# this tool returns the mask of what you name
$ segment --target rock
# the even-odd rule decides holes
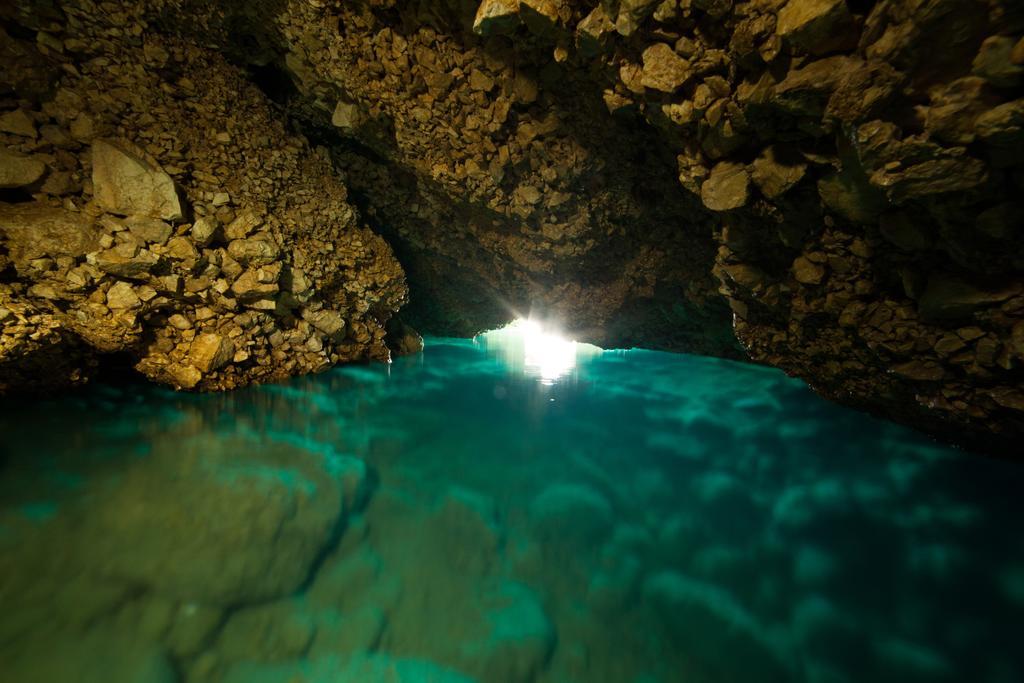
[[[936,138],[952,144],[969,144],[975,140],[975,120],[989,109],[989,103],[984,91],[985,83],[984,79],[972,76],[958,79],[944,86],[935,88],[930,94],[932,104],[926,109],[925,128]]]
[[[305,310],[302,315],[303,319],[308,322],[321,332],[330,336],[337,336],[342,333],[346,325],[344,317],[339,312],[326,310],[316,311],[311,311]]]
[[[853,20],[844,0],[788,0],[778,13],[776,32],[782,39],[797,48],[812,54],[822,54],[843,47],[851,42],[851,37],[856,43],[856,36],[853,32]]]
[[[348,658],[333,656],[311,659],[301,659],[280,664],[266,665],[243,662],[229,668],[223,679],[223,683],[339,683],[343,682],[404,683],[479,683],[473,679],[425,660],[395,658],[383,653],[361,653]]]
[[[641,82],[644,87],[668,93],[672,93],[686,83],[690,76],[690,63],[678,55],[669,45],[662,43],[656,43],[644,50],[642,57],[643,63],[642,78]]]
[[[118,277],[137,280],[145,280],[153,269],[157,266],[160,260],[159,256],[145,249],[139,250],[128,244],[126,244],[105,250],[88,254],[88,261],[104,272]]]
[[[825,267],[811,261],[804,256],[800,256],[794,260],[792,269],[795,278],[799,283],[813,285],[820,284],[823,279],[825,274]]]
[[[166,243],[173,232],[172,226],[162,220],[138,216],[133,216],[126,219],[125,224],[130,232],[134,235],[147,242],[162,244]]]
[[[544,540],[561,544],[578,544],[584,547],[591,547],[608,533],[613,521],[613,512],[610,504],[604,496],[589,486],[571,483],[550,485],[533,500],[529,509],[530,519],[539,537]]]
[[[785,148],[774,146],[770,146],[763,151],[753,163],[751,175],[752,179],[763,195],[769,199],[773,199],[780,196],[796,185],[805,176],[807,165],[797,154]]]
[[[513,32],[518,26],[520,22],[519,11],[519,0],[483,0],[479,6],[474,19],[473,26],[474,33],[484,37],[507,34]]]
[[[313,616],[297,599],[287,599],[267,604],[244,608],[232,613],[219,635],[215,648],[223,662],[228,663],[243,661],[271,662],[301,657],[309,650],[317,630]]]
[[[1018,87],[1024,80],[1024,65],[1013,62],[1012,55],[1016,41],[1008,36],[991,36],[983,42],[973,62],[973,73],[985,79],[995,87],[1008,89]]]
[[[253,266],[263,265],[272,263],[280,257],[280,249],[269,235],[264,234],[250,239],[234,239],[228,245],[228,252],[231,257],[240,263]]]
[[[976,119],[975,126],[976,135],[986,145],[995,165],[1000,166],[1011,166],[1024,155],[1024,99],[1019,99],[996,106]]]
[[[235,352],[234,344],[229,338],[213,333],[205,333],[196,336],[191,345],[189,355],[192,365],[205,374],[216,370],[230,362]]]
[[[225,238],[230,241],[245,239],[263,224],[263,219],[253,209],[247,208],[238,212],[234,220],[227,224],[224,229]]]
[[[918,303],[918,309],[922,319],[928,322],[943,323],[969,320],[974,312],[1002,302],[1019,293],[1019,287],[1012,286],[999,289],[984,289],[955,276],[939,273],[930,276],[925,289]]]
[[[555,0],[520,0],[520,17],[522,21],[531,32],[539,36],[548,36],[552,34],[559,20],[558,7]]]
[[[360,126],[365,119],[361,109],[358,104],[338,100],[332,115],[331,122],[335,127],[350,131],[354,130]]]
[[[264,283],[260,281],[259,269],[248,269],[239,276],[231,286],[231,290],[240,302],[247,303],[275,298],[280,289],[278,283]]]
[[[215,220],[209,217],[204,216],[196,219],[193,224],[190,231],[191,236],[198,246],[203,247],[207,246],[212,242],[216,232],[218,230],[218,226]]]
[[[103,208],[112,213],[123,215],[141,215],[172,221],[180,220],[183,216],[183,209],[172,179],[160,168],[146,159],[129,144],[121,141],[97,139],[92,144],[92,177],[96,202]]]
[[[141,306],[141,301],[129,283],[121,281],[116,283],[109,288],[106,294],[107,306],[112,309],[129,309]]]
[[[0,115],[0,131],[34,139],[38,137],[34,121],[21,109],[17,109]]]
[[[651,15],[659,4],[661,0],[621,0],[615,23],[615,30],[622,35],[628,37],[635,33],[645,19]]]
[[[687,646],[687,652],[721,680],[752,680],[781,683],[793,680],[794,672],[791,645],[781,631],[770,630],[730,594],[718,586],[702,582],[672,571],[663,571],[649,577],[643,584],[644,599],[661,613],[667,625]]]
[[[172,364],[166,368],[166,373],[170,377],[175,388],[182,389],[193,389],[202,379],[202,375],[200,371],[191,365]]]
[[[16,657],[5,662],[5,676],[10,680],[37,683],[65,683],[71,681],[78,683],[174,683],[177,677],[165,654],[153,644],[116,634],[91,629],[85,633],[58,633],[36,641],[20,642]]]
[[[46,171],[46,165],[37,159],[16,152],[5,147],[0,147],[0,189],[9,189],[26,187],[40,180]]]
[[[599,4],[576,26],[576,37],[579,50],[585,56],[594,56],[602,51],[609,35],[615,30],[614,22],[608,17],[603,5]]]
[[[712,168],[710,176],[701,184],[701,198],[705,206],[714,211],[726,211],[742,207],[746,204],[749,198],[749,184],[750,178],[744,165],[734,162],[723,161],[718,163]]]
[[[66,256],[77,259],[98,248],[100,232],[83,213],[73,212],[39,203],[0,204],[0,237],[5,239],[11,261],[19,272],[27,273],[30,268],[29,262],[38,258]]]
[[[275,599],[292,593],[305,581],[342,515],[342,491],[324,456],[278,442],[208,434],[157,444],[152,452],[104,482],[97,482],[97,494],[77,536],[93,573],[145,587],[173,600],[228,606]]]

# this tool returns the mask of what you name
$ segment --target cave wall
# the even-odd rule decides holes
[[[1024,5],[1006,0],[678,0],[330,1],[143,0],[119,9],[78,1],[54,8],[52,24],[36,20],[37,44],[49,59],[77,66],[85,56],[53,47],[76,32],[100,30],[112,50],[165,40],[196,48],[238,77],[238,88],[261,87],[272,126],[292,125],[280,135],[321,145],[315,186],[327,185],[392,245],[408,276],[411,295],[402,317],[430,333],[470,334],[532,310],[558,319],[581,338],[612,346],[636,345],[733,357],[741,352],[803,378],[828,397],[978,448],[1012,454],[1014,438],[1024,432],[1024,242],[1021,238],[1024,135]],[[44,3],[24,3],[20,26],[47,15]],[[380,324],[403,300],[397,289],[371,318]]]

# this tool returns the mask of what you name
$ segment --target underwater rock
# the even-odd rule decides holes
[[[530,504],[529,515],[535,531],[542,541],[558,544],[574,544],[584,547],[591,546],[609,533],[613,520],[613,513],[610,503],[602,494],[585,484],[566,483],[552,485],[543,490]]]
[[[762,624],[730,594],[718,586],[697,581],[673,571],[664,571],[648,577],[643,586],[643,595],[648,604],[660,611],[668,627],[676,632],[690,655],[701,660],[709,670],[727,680],[790,681],[793,674],[789,645],[774,631]]]
[[[178,679],[172,666],[163,653],[157,648],[120,634],[108,634],[96,631],[88,633],[64,633],[38,641],[23,643],[17,657],[4,663],[5,680],[38,683],[153,683],[175,683]]]
[[[223,679],[223,683],[338,683],[342,682],[405,683],[477,683],[473,679],[425,660],[397,658],[381,653],[372,653],[349,658],[331,657],[304,660],[278,665],[264,665],[248,663],[241,663],[229,669]]]
[[[227,606],[272,599],[293,591],[307,579],[310,570],[341,519],[343,506],[341,486],[325,457],[296,447],[237,438],[226,440],[208,435],[162,446],[103,486],[104,494],[93,500],[77,542],[82,550],[83,561],[95,572],[150,587],[161,595],[180,600]]]

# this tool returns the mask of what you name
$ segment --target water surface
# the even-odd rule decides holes
[[[57,401],[6,403],[0,417],[0,680],[16,682],[195,683],[462,682],[501,683],[1010,682],[1024,680],[1024,550],[1020,528],[1024,469],[938,445],[915,433],[824,402],[795,380],[766,368],[683,355],[556,345],[500,334],[474,340],[431,339],[422,355],[219,395],[183,395],[150,386],[94,388]]]

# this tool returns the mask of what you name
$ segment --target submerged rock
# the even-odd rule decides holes
[[[223,683],[334,683],[363,681],[377,683],[476,683],[473,679],[425,660],[397,658],[384,654],[364,654],[349,658],[331,657],[303,660],[277,665],[263,665],[244,663],[232,667],[223,678]]]
[[[203,435],[173,445],[167,444],[104,485],[85,516],[78,542],[85,565],[103,575],[150,587],[159,594],[179,600],[232,606],[289,594],[305,581],[313,564],[332,537],[342,515],[342,489],[329,458],[295,447],[238,438],[226,439]]]

